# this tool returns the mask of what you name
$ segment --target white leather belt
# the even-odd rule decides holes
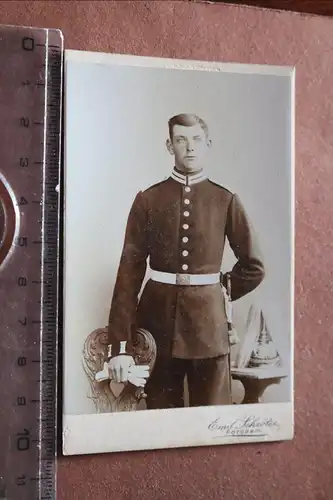
[[[159,282],[161,283],[179,285],[183,286],[208,285],[220,283],[220,273],[206,274],[180,274],[163,272],[151,270],[150,277],[153,281]]]

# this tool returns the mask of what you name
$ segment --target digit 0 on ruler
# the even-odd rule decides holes
[[[2,26],[0,30],[0,121],[1,125],[0,204],[0,374],[0,499],[13,500],[54,499],[56,495],[56,471],[57,359],[59,250],[59,196],[57,188],[60,178],[60,161],[63,49],[62,35],[59,31],[8,26]]]

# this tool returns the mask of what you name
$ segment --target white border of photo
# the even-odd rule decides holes
[[[290,336],[291,367],[287,367],[288,379],[291,389],[291,401],[279,403],[237,404],[227,406],[215,406],[188,408],[95,414],[63,414],[63,438],[62,449],[64,455],[92,454],[122,451],[170,448],[289,440],[293,438],[294,430],[294,373],[293,368],[294,348],[294,267],[295,201],[294,197],[295,185],[294,173],[295,169],[295,68],[287,66],[257,65],[146,57],[71,50],[66,50],[65,55],[65,70],[68,61],[81,61],[86,63],[152,67],[174,69],[240,73],[254,73],[258,74],[291,77],[292,93],[291,119],[292,127],[291,147],[292,215],[292,261],[291,298],[292,322]]]

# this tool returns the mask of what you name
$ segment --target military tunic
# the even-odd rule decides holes
[[[165,180],[137,194],[129,213],[122,252],[113,294],[109,319],[109,341],[112,345],[112,357],[119,353],[120,341],[127,341],[127,352],[131,353],[131,341],[137,327],[148,329],[156,340],[158,356],[162,358],[174,358],[186,360],[197,360],[217,357],[229,353],[228,329],[222,292],[220,284],[187,286],[161,283],[148,279],[139,301],[138,297],[147,268],[147,259],[151,269],[167,273],[209,274],[220,273],[226,238],[238,261],[230,271],[232,300],[236,300],[255,289],[264,278],[264,267],[253,228],[239,197],[223,187],[209,180],[203,172],[193,175],[183,175],[174,168],[172,174]],[[221,280],[226,284],[224,275]]]

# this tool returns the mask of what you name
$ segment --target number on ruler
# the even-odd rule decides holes
[[[28,167],[29,163],[29,161],[27,157],[21,157],[20,160],[20,166],[23,167]]]
[[[25,366],[27,362],[27,361],[26,357],[22,356],[20,356],[19,358],[18,356],[17,363],[20,366]]]
[[[33,51],[35,47],[35,43],[34,38],[28,37],[24,37],[22,40],[22,46],[23,50],[28,51]]]
[[[27,476],[23,475],[16,478],[16,485],[19,486],[24,486],[26,483],[26,477]]]
[[[24,128],[28,128],[30,124],[30,121],[28,117],[21,117],[20,122],[21,126],[26,127]]]
[[[28,245],[28,238],[26,237],[17,237],[17,238],[16,242],[17,246],[23,247],[27,247]]]
[[[18,286],[23,287],[27,286],[27,278],[25,277],[19,277],[17,281]]]
[[[22,196],[21,196],[18,202],[19,207],[20,206],[28,204],[28,202],[26,198]]]
[[[30,446],[30,434],[28,429],[24,429],[24,431],[17,434],[17,450],[20,451],[25,451],[29,450]]]

